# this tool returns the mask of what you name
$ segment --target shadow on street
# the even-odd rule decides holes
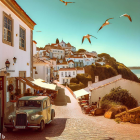
[[[20,130],[14,129],[14,131],[12,132],[7,132],[5,128],[3,133],[5,136],[5,140],[27,140],[25,139],[31,140],[29,139],[34,140],[46,140],[50,138],[48,137],[56,137],[60,136],[63,131],[64,131],[67,119],[68,118],[57,118],[53,120],[50,124],[46,124],[45,129],[44,128],[43,132],[38,132],[37,130],[33,129]]]

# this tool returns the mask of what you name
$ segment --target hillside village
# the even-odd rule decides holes
[[[34,43],[33,48],[34,52],[33,53],[33,62],[34,70],[33,74],[34,78],[40,78],[44,80],[46,81],[44,82],[50,82],[54,80],[58,80],[60,84],[65,84],[65,83],[69,84],[70,83],[70,79],[76,77],[77,74],[84,74],[85,72],[84,67],[93,64],[98,63],[102,65],[106,63],[104,62],[98,62],[96,61],[100,59],[95,51],[89,52],[82,52],[80,53],[76,51],[76,47],[72,46],[69,42],[67,43],[66,44],[63,40],[59,43],[58,44],[59,40],[57,38],[55,44],[49,44],[42,48],[37,47],[37,42],[35,41],[32,42]]]
[[[87,139],[91,140],[96,139],[120,139],[140,139],[140,130],[138,126],[134,124],[140,124],[140,79],[129,69],[123,64],[116,61],[116,59],[105,53],[99,54],[95,51],[89,52],[83,49],[76,50],[76,46],[72,46],[69,42],[61,41],[57,38],[55,43],[45,45],[44,47],[39,47],[37,44],[37,40],[33,40],[33,31],[36,24],[19,5],[15,0],[0,0],[0,16],[2,20],[0,20],[0,30],[1,34],[0,39],[0,138],[12,140],[13,139],[28,140],[32,139],[37,140],[51,139],[74,140],[83,140]],[[126,124],[120,122],[129,122],[133,124]],[[27,129],[22,131],[17,130],[19,129]],[[59,1],[65,3],[66,6],[68,2]],[[28,129],[33,129],[34,131],[29,131]],[[40,133],[36,133],[36,128]],[[115,121],[109,120],[114,119]]]

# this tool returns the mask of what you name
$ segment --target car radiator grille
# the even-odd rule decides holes
[[[25,114],[17,114],[16,119],[16,126],[26,126],[27,122],[27,115]]]

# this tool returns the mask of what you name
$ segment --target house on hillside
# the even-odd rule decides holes
[[[33,56],[37,54],[37,48],[36,45],[37,43],[34,39],[33,42]]]
[[[53,48],[51,49],[50,50],[50,58],[54,58],[63,59],[65,57],[65,53],[64,49],[58,48]]]
[[[84,68],[63,68],[59,69],[59,83],[62,84],[66,84],[64,83],[70,84],[70,79],[74,78],[78,75],[76,74],[84,74],[85,72]]]
[[[52,65],[48,62],[40,59],[35,56],[33,58],[33,66],[34,68],[33,73],[33,77],[34,79],[38,79],[38,78],[42,79],[46,82],[48,82],[46,83],[50,82],[50,77],[51,73],[50,75],[51,71],[50,73],[51,66]]]
[[[76,68],[63,68],[59,69],[59,83],[62,84],[68,83],[69,84],[70,83],[70,79],[76,77]]]
[[[74,66],[74,61],[73,60],[69,60],[68,63],[68,67],[73,68]]]
[[[32,78],[33,76],[33,60],[32,62],[33,56],[33,33],[34,27],[36,24],[26,13],[18,4],[15,0],[0,0],[0,86],[0,100],[2,101],[0,105],[2,110],[2,116],[4,116],[6,112],[14,104],[10,101],[14,99],[11,93],[15,96],[16,90],[17,89],[19,93],[21,93],[23,96],[29,86],[21,81],[18,77],[22,77],[26,79],[28,77]],[[6,72],[8,69],[13,71]],[[31,89],[32,93],[34,93],[33,89],[32,91]]]

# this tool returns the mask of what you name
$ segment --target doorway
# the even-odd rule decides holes
[[[20,80],[19,83],[19,87],[21,90],[21,94],[25,93],[26,91],[26,84],[21,82]],[[19,71],[19,77],[26,78],[26,71]]]

